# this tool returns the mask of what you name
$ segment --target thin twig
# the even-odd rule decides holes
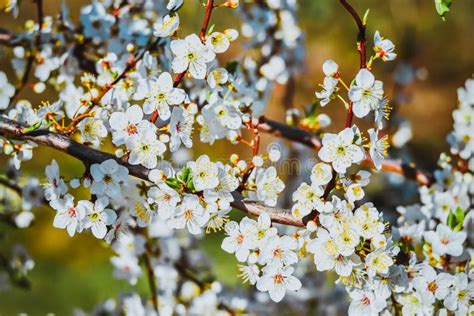
[[[159,312],[158,303],[158,294],[155,275],[151,260],[147,252],[146,252],[142,254],[142,259],[144,263],[147,273],[147,277],[150,290],[151,294],[151,298],[152,304],[154,308],[157,313]]]

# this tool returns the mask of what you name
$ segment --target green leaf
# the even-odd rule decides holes
[[[464,224],[465,213],[463,209],[459,207],[454,211],[455,212],[451,211],[450,212],[447,219],[447,223],[450,228],[455,231],[458,231],[462,230],[463,222]]]
[[[367,9],[363,17],[363,25],[367,25],[368,17],[370,10],[371,9]]]
[[[190,178],[186,183],[186,185],[187,189],[194,193],[195,191],[196,193],[196,190],[194,186],[194,184],[192,180],[192,178]]]
[[[21,133],[26,134],[30,133],[40,128],[42,124],[42,121],[40,120],[34,124],[21,130]]]
[[[442,18],[444,22],[445,18],[446,13],[450,11],[450,7],[452,4],[453,0],[435,0],[435,7],[438,13],[438,15],[442,17]]]
[[[186,168],[183,168],[179,177],[184,183],[187,183],[191,178],[192,180],[192,173],[190,168],[188,167],[184,167]]]
[[[172,188],[177,189],[179,189],[181,186],[181,184],[178,179],[174,178],[169,178],[165,180],[165,183]]]
[[[213,30],[214,32],[215,24],[212,24],[209,28],[207,34],[208,35],[212,34]]]

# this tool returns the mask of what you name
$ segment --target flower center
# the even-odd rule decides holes
[[[187,209],[184,213],[184,218],[187,220],[189,220],[193,218],[193,211],[189,209]]]
[[[127,127],[127,133],[130,134],[128,135],[137,134],[137,126],[134,124],[129,124]]]
[[[275,284],[279,284],[283,283],[284,279],[284,278],[282,274],[277,274],[273,276],[274,282]]]
[[[362,304],[367,306],[370,305],[370,299],[366,296],[364,296],[361,300],[361,302]]]
[[[94,212],[90,214],[90,220],[93,222],[95,222],[99,220],[100,218],[100,216],[98,212]]]
[[[427,290],[433,293],[435,293],[438,288],[438,286],[436,282],[434,281],[433,281],[429,283],[427,287]]]
[[[109,174],[105,174],[103,180],[106,184],[110,184],[113,180],[112,176]]]
[[[75,217],[77,216],[76,211],[77,210],[73,207],[69,207],[71,208],[68,208],[68,215],[71,217]]]

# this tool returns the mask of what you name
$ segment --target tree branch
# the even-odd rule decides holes
[[[361,19],[359,15],[353,7],[345,0],[340,0],[340,2],[351,15],[354,19],[356,23],[358,28],[357,43],[357,49],[359,53],[360,57],[360,69],[367,68],[366,59],[366,27],[364,23]],[[352,110],[353,105],[352,101],[351,101],[347,110],[346,122],[345,126],[351,128],[354,115]]]
[[[279,122],[264,118],[266,119],[260,119],[260,124],[258,125],[258,129],[263,132],[295,142],[302,144],[313,149],[318,149],[321,147],[321,143],[318,137],[311,133],[299,128],[283,124]],[[382,164],[382,171],[398,174],[405,177],[405,178],[413,180],[417,182],[421,185],[430,185],[432,182],[432,176],[422,171],[416,169],[416,166],[412,163],[408,164],[401,161],[397,161],[385,159]],[[363,166],[373,168],[373,163],[370,157],[366,157],[361,163]]]
[[[40,130],[26,134],[21,132],[25,127],[11,120],[0,117],[0,136],[17,139],[34,141],[39,144],[58,150],[76,158],[88,165],[102,162],[106,160],[113,159],[125,167],[129,170],[129,174],[143,180],[148,181],[148,175],[149,169],[139,165],[131,165],[124,160],[126,159],[120,159],[111,154],[97,150],[76,142],[70,139],[65,135],[50,132],[46,130]],[[234,191],[234,198],[233,207],[238,209],[251,215],[257,216],[263,212],[268,213],[273,222],[288,225],[301,227],[305,226],[302,222],[294,219],[290,212],[260,205],[253,201],[247,201],[238,193]]]

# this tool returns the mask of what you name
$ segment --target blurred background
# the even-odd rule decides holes
[[[373,42],[373,35],[376,30],[395,43],[398,57],[395,62],[384,64],[375,63],[374,71],[377,78],[384,81],[386,94],[392,99],[394,92],[399,92],[394,80],[394,74],[409,76],[412,81],[402,88],[402,99],[397,101],[399,113],[411,122],[413,137],[408,144],[412,160],[426,170],[433,170],[440,152],[448,150],[445,138],[452,125],[451,112],[456,105],[456,89],[464,84],[465,80],[472,76],[474,67],[474,0],[455,1],[444,23],[437,14],[432,0],[396,0],[389,1],[359,0],[351,1],[361,15],[370,7],[367,35],[369,50]],[[34,315],[50,314],[69,315],[76,306],[89,311],[99,302],[131,288],[126,282],[113,279],[109,258],[112,253],[105,245],[88,235],[80,235],[70,238],[64,230],[58,230],[52,227],[53,213],[51,209],[43,208],[35,211],[36,219],[32,228],[16,231],[0,226],[2,234],[8,232],[0,247],[0,251],[7,251],[11,245],[20,242],[26,246],[35,261],[35,267],[29,275],[32,283],[30,291],[14,288],[0,292],[0,315],[14,315],[21,311]],[[307,54],[303,72],[296,79],[295,107],[302,107],[315,101],[314,93],[323,79],[321,67],[325,59],[334,59],[340,66],[342,75],[348,82],[356,75],[359,57],[355,45],[357,29],[353,20],[337,1],[300,0],[299,5],[300,26],[305,34]],[[67,177],[77,176],[83,164],[48,149],[35,149],[35,159],[24,164],[23,172],[43,177],[44,166],[54,157]],[[221,236],[217,234],[205,239],[203,246],[214,262],[218,279],[228,285],[236,284],[237,271],[233,257],[219,250]],[[0,27],[17,32],[28,18],[36,18],[36,7],[32,0],[22,0],[18,20],[14,20],[10,15],[0,14]],[[187,32],[196,32],[199,28],[204,11],[196,1],[187,0],[180,14],[182,24]],[[285,109],[281,102],[285,91],[283,86],[276,86],[266,113],[268,117],[281,121],[285,118]],[[238,19],[228,10],[216,10],[211,22],[216,24],[216,30],[232,27],[238,28]],[[11,53],[8,49],[0,48],[0,68],[13,78],[13,72],[8,59]],[[331,115],[336,129],[340,127],[344,113],[341,105],[328,107],[327,113]],[[90,1],[78,0],[68,0],[72,20],[77,21],[80,7]],[[56,15],[62,0],[44,0],[45,15]],[[33,103],[48,99],[48,93],[37,97],[28,86],[20,95]],[[221,141],[213,149],[215,154],[225,158],[230,154]],[[224,58],[240,57],[239,48],[236,44]],[[140,280],[138,287],[140,293],[147,293],[146,280]],[[395,204],[379,196],[382,207],[389,208]],[[372,194],[376,196],[380,188],[372,187]],[[272,140],[267,136],[263,141],[267,144]]]

